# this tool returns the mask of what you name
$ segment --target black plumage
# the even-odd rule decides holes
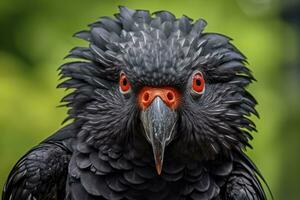
[[[207,200],[211,199],[256,200],[265,200],[266,196],[258,177],[264,180],[256,167],[243,151],[247,146],[251,147],[248,142],[252,137],[250,131],[256,131],[254,123],[248,118],[252,114],[259,116],[255,109],[256,99],[245,89],[254,79],[250,70],[245,66],[246,58],[236,47],[231,44],[231,39],[221,34],[203,32],[207,23],[202,19],[195,21],[185,16],[178,19],[170,12],[160,11],[152,14],[144,10],[131,10],[125,7],[120,7],[120,13],[116,14],[115,18],[103,17],[98,21],[90,25],[90,29],[76,33],[74,36],[88,41],[89,47],[77,47],[71,50],[67,57],[81,59],[63,65],[59,68],[62,81],[58,87],[75,90],[62,99],[63,104],[69,108],[67,120],[72,119],[72,122],[28,152],[15,166],[11,172],[4,188],[2,200],[54,200],[58,199],[73,200],[120,199],[182,199]],[[149,107],[142,109],[139,105],[139,95],[144,87],[155,88],[164,88],[173,95],[166,100],[155,98]],[[195,74],[206,84],[199,93],[191,90]],[[178,96],[178,106],[171,109],[165,103],[170,100]],[[161,108],[158,122],[155,113],[148,111],[157,108]],[[124,92],[120,84],[129,85],[132,87]],[[118,81],[126,74],[126,83]],[[199,86],[204,83],[195,82]]]

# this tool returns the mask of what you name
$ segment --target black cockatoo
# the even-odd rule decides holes
[[[121,6],[116,18],[104,17],[90,25],[90,30],[78,32],[75,36],[88,41],[89,47],[75,47],[67,57],[81,59],[64,64],[60,68],[60,74],[63,80],[59,87],[74,90],[61,101],[69,108],[67,120],[72,119],[71,123],[32,149],[20,159],[12,170],[4,188],[2,200],[103,200],[107,199],[122,200],[174,200],[178,199],[197,200],[265,200],[266,196],[260,180],[264,180],[256,167],[243,151],[249,145],[248,141],[253,138],[249,133],[255,129],[255,125],[249,118],[250,114],[258,115],[254,107],[257,103],[255,98],[244,88],[255,79],[245,65],[246,57],[231,43],[229,38],[220,34],[203,32],[207,23],[202,19],[195,21],[185,16],[177,19],[171,12],[161,11],[152,14],[145,10],[132,10]]]

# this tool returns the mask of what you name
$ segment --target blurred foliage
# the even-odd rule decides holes
[[[66,108],[57,108],[59,101],[66,92],[55,88],[58,82],[58,66],[65,62],[62,58],[72,47],[87,44],[71,37],[74,32],[85,29],[87,24],[97,20],[101,16],[111,16],[118,11],[117,5],[123,5],[136,9],[147,9],[153,12],[157,10],[168,10],[174,13],[179,17],[183,14],[195,19],[202,17],[209,22],[206,31],[223,33],[234,39],[234,43],[248,58],[250,67],[258,81],[249,88],[259,102],[258,110],[260,114],[260,119],[253,119],[257,123],[258,133],[254,133],[254,139],[252,143],[254,150],[247,150],[263,173],[271,188],[276,199],[298,199],[300,158],[297,154],[299,150],[299,121],[300,117],[299,100],[300,93],[299,88],[299,54],[299,38],[292,25],[284,22],[281,18],[282,5],[280,1],[270,0],[214,0],[210,1],[200,0],[163,0],[140,1],[110,0],[88,0],[84,1],[74,0],[57,1],[33,0],[0,0],[0,155],[0,185],[1,189],[10,170],[14,164],[26,151],[58,129],[66,114]]]

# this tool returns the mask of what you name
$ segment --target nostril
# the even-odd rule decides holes
[[[148,102],[150,97],[149,93],[147,92],[145,92],[143,96],[143,100],[144,102]]]
[[[174,101],[175,98],[173,93],[172,92],[168,92],[167,95],[168,100],[170,101]]]

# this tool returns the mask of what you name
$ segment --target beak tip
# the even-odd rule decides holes
[[[162,169],[163,160],[161,156],[156,155],[155,158],[155,162],[156,170],[158,175],[161,175]]]
[[[156,170],[158,175],[161,175],[162,169],[162,167],[160,163],[157,163],[156,166]]]

